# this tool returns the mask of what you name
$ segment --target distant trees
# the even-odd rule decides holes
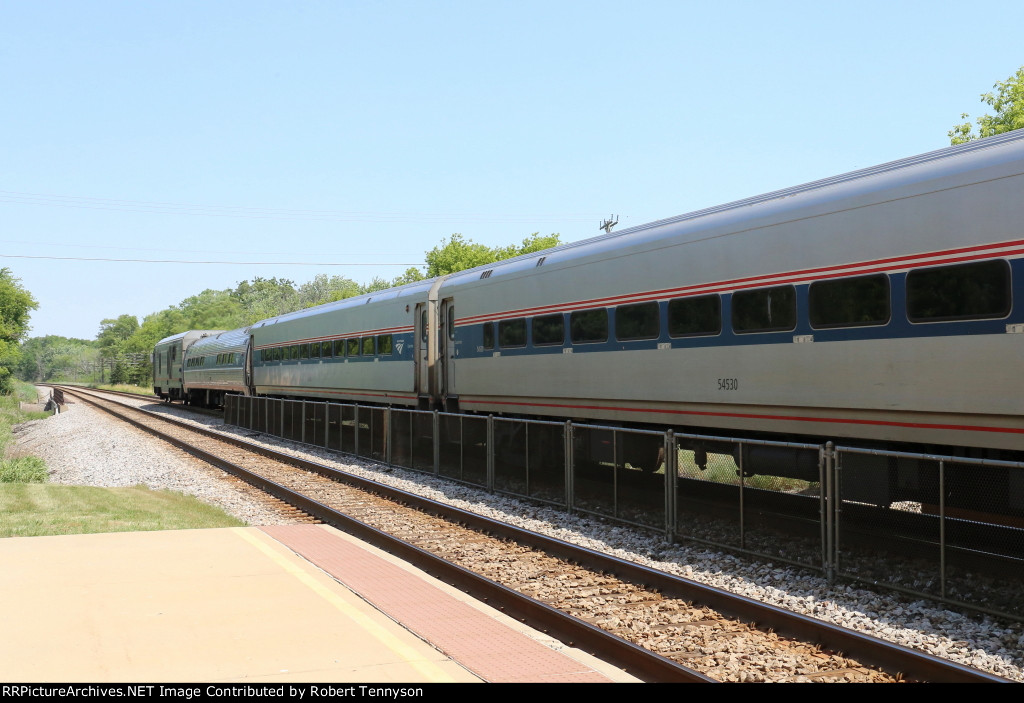
[[[207,289],[163,310],[147,315],[140,324],[134,315],[125,315],[102,320],[95,342],[53,336],[29,340],[24,346],[26,358],[18,367],[19,376],[27,380],[48,380],[70,376],[70,371],[89,367],[109,369],[113,382],[129,382],[147,387],[152,373],[150,353],[160,339],[189,330],[204,329],[235,329],[294,311],[469,268],[556,246],[560,243],[558,233],[545,236],[534,233],[517,244],[493,248],[475,243],[460,234],[454,234],[425,254],[427,276],[414,266],[392,280],[376,278],[365,285],[343,276],[318,275],[300,286],[287,279],[257,277],[238,283],[234,289],[218,290]],[[3,341],[0,337],[0,360],[2,364]],[[4,290],[0,278],[0,294]]]
[[[521,245],[513,245],[492,248],[466,239],[462,234],[456,233],[450,236],[448,241],[426,253],[427,278],[448,274],[557,246],[561,242],[558,233],[545,236],[534,233],[523,240]]]
[[[996,110],[994,115],[984,115],[976,120],[980,130],[975,135],[968,113],[962,113],[961,119],[968,120],[950,130],[948,134],[952,145],[960,144],[976,139],[995,135],[1024,128],[1024,65],[1005,81],[998,82],[992,87],[996,90],[981,95],[981,100]]]
[[[36,309],[38,304],[29,292],[21,286],[20,279],[16,278],[8,268],[1,268],[0,273],[0,394],[10,394],[12,373],[17,366],[21,356],[19,345],[28,332],[30,311]]]
[[[17,377],[27,381],[38,381],[65,380],[76,376],[80,372],[95,365],[99,356],[99,352],[94,341],[52,335],[42,337],[37,337],[26,340],[21,347],[21,356],[17,369]]]

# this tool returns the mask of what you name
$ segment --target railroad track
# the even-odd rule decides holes
[[[999,677],[628,562],[498,522],[176,420],[98,398],[97,394],[79,389],[64,390],[164,438],[314,517],[375,543],[554,636],[595,653],[646,680],[671,681],[745,680],[754,681],[1003,681]]]

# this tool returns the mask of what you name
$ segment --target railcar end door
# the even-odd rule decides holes
[[[429,328],[427,308],[427,303],[420,303],[416,305],[414,338],[415,388],[417,395],[420,399],[429,398],[430,393],[429,378],[428,338]]]
[[[440,317],[439,341],[441,350],[439,357],[441,361],[441,397],[447,408],[449,399],[457,396],[454,374],[454,361],[456,353],[455,344],[455,325],[454,302],[453,298],[449,298],[442,301],[442,307]]]

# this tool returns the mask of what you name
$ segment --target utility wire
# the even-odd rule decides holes
[[[106,210],[155,214],[172,214],[259,219],[356,222],[435,223],[461,222],[488,223],[591,222],[593,215],[556,213],[533,215],[516,214],[420,213],[288,209],[211,205],[202,205],[95,198],[83,196],[53,195],[0,190],[0,202],[20,204]]]
[[[358,266],[384,266],[423,267],[423,263],[394,263],[390,262],[380,263],[359,262],[345,263],[331,262],[327,263],[313,262],[271,262],[259,261],[255,262],[223,261],[156,260],[74,257],[44,256],[0,254],[0,258],[37,259],[46,260],[77,261],[135,263],[191,264],[242,265],[247,266],[262,265],[285,266],[328,266],[335,267]]]

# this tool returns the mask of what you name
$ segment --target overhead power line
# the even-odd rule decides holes
[[[511,214],[383,212],[363,211],[318,210],[189,204],[111,199],[80,196],[43,194],[0,190],[0,203],[158,214],[311,221],[409,223],[517,223],[534,224],[538,222],[586,222],[592,220],[592,215],[579,213]]]
[[[366,266],[386,267],[384,266],[423,267],[423,263],[365,262],[298,262],[264,261],[247,262],[237,261],[181,260],[118,259],[108,258],[68,257],[0,254],[0,258],[9,258],[74,261],[133,263],[191,264],[239,265],[250,266],[264,265],[283,266],[308,266],[329,267]]]

